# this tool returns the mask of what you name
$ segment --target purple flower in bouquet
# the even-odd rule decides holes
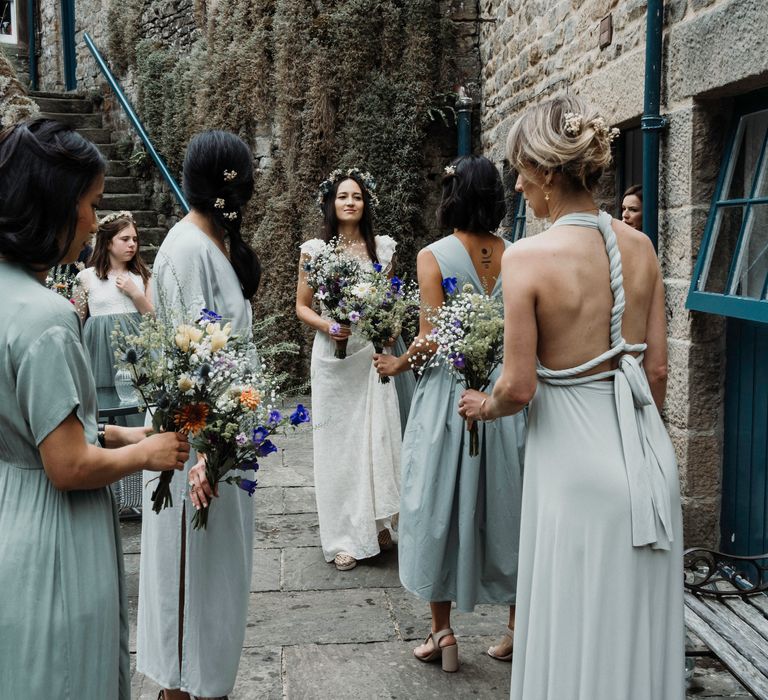
[[[453,277],[448,277],[443,279],[442,284],[443,289],[445,290],[446,294],[451,295],[455,293],[458,287],[457,278]]]
[[[282,418],[281,412],[277,410],[273,410],[269,412],[268,422],[271,424],[276,424],[280,422]]]
[[[400,293],[401,288],[403,283],[401,279],[396,276],[393,276],[390,282],[393,290],[396,294]]]
[[[255,472],[259,470],[259,466],[258,462],[254,461],[242,462],[239,466],[235,468],[245,471],[252,470]]]
[[[276,445],[267,439],[262,442],[257,448],[257,453],[259,457],[265,457],[272,453],[277,452],[278,449]]]
[[[200,319],[200,323],[214,323],[222,320],[222,317],[214,311],[204,308],[201,311],[202,314]]]
[[[463,369],[465,366],[465,358],[463,354],[459,353],[451,353],[449,356],[449,360],[450,360],[454,368],[459,369]]]
[[[379,273],[381,272],[383,268],[381,264],[376,262],[374,262],[373,265],[375,272]]]
[[[239,478],[237,486],[247,492],[249,496],[252,496],[257,486],[257,481],[244,478]]]
[[[454,328],[460,328],[462,327],[462,323],[460,319],[456,318],[457,319],[453,319],[452,324]]]
[[[247,434],[243,433],[239,433],[235,438],[236,443],[238,446],[242,446],[246,444],[247,444],[248,440]]]
[[[332,335],[336,335],[340,333],[341,327],[339,323],[335,322],[330,325],[330,326],[329,330]]]
[[[354,310],[349,313],[349,321],[353,323],[359,322],[360,318],[360,313]]]
[[[310,420],[310,416],[308,411],[302,404],[298,404],[295,411],[291,415],[289,420],[290,420],[291,425],[296,426],[302,423],[308,422]]]
[[[252,442],[257,446],[263,443],[271,433],[266,427],[261,426],[253,430],[252,435]]]

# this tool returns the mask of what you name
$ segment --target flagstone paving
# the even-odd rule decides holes
[[[230,700],[330,700],[352,698],[367,700],[417,700],[435,698],[473,698],[506,699],[509,695],[510,665],[490,659],[483,651],[497,639],[506,622],[505,608],[479,605],[474,614],[456,613],[452,622],[459,635],[461,669],[455,674],[444,674],[438,665],[421,664],[412,657],[411,648],[423,639],[429,628],[428,606],[399,586],[396,549],[342,573],[324,561],[319,542],[312,473],[312,442],[310,430],[303,430],[283,441],[286,451],[263,461],[255,503],[254,559],[248,620],[238,678]],[[121,524],[131,623],[132,693],[133,700],[156,700],[159,688],[135,670],[135,638],[141,522],[125,521]],[[728,673],[699,665],[687,698],[751,698]]]

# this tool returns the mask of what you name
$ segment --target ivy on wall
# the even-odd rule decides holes
[[[282,314],[280,339],[299,341],[303,348],[302,369],[308,364],[309,338],[293,315],[299,242],[319,234],[320,220],[314,202],[317,185],[332,168],[359,166],[376,175],[380,204],[375,214],[376,230],[399,240],[399,268],[413,274],[417,249],[435,238],[434,212],[425,209],[425,191],[436,186],[425,177],[425,155],[433,101],[454,87],[455,73],[451,60],[454,45],[451,24],[442,17],[438,0],[340,0],[333,2],[298,0],[219,0],[214,4],[195,0],[194,15],[201,37],[190,46],[165,45],[152,36],[138,37],[133,46],[122,50],[138,84],[137,109],[157,147],[174,173],[179,173],[186,143],[192,135],[203,128],[224,128],[237,133],[254,147],[270,137],[269,167],[257,178],[257,191],[245,221],[264,266],[263,284],[255,304],[256,315]],[[127,39],[125,10],[111,10],[110,46]],[[125,0],[111,0],[113,8],[121,7]]]

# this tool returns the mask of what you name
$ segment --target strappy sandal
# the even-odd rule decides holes
[[[426,637],[425,644],[428,643],[431,637],[434,649],[427,656],[420,656],[413,652],[414,656],[419,660],[426,663],[441,659],[442,671],[451,673],[457,671],[459,667],[457,642],[441,647],[439,643],[441,639],[449,635],[453,635],[453,631],[450,627],[436,632],[432,632]]]
[[[345,552],[339,552],[334,559],[334,563],[338,571],[347,571],[355,568],[357,564],[357,560],[349,554]]]
[[[389,551],[394,547],[390,531],[387,528],[378,532],[377,538],[379,547],[381,551]]]
[[[496,654],[495,651],[501,644],[490,647],[486,652],[488,656],[497,660],[507,662],[511,662],[513,654],[513,650],[507,654],[503,655]],[[507,626],[506,631],[504,636],[510,638],[513,642],[514,638],[514,630]]]

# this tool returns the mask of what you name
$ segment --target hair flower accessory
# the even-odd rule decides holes
[[[216,198],[214,203],[214,207],[218,209],[224,209],[225,205],[225,200],[222,198]]]
[[[229,221],[233,221],[237,219],[239,214],[235,211],[229,211],[223,213],[223,217]]]
[[[444,167],[444,171],[447,176],[454,176],[456,173],[456,166],[454,165],[448,165]]]
[[[590,125],[595,131],[596,133],[612,142],[620,135],[620,130],[614,127],[610,128],[603,117],[598,117],[593,119]]]
[[[235,180],[238,174],[236,170],[226,170],[226,168],[223,172],[223,177],[225,182],[230,182]]]
[[[134,219],[132,213],[128,211],[122,210],[124,211],[113,212],[103,217],[99,222],[99,226],[111,223],[119,219],[128,219],[133,225]]]
[[[583,121],[583,117],[580,113],[566,112],[564,116],[565,125],[564,129],[566,133],[572,136],[577,136],[581,133]]]
[[[316,199],[316,203],[321,212],[327,197],[332,192],[335,185],[342,180],[354,177],[361,181],[365,190],[368,195],[370,203],[374,208],[380,203],[375,192],[376,188],[376,181],[370,172],[363,171],[356,167],[345,170],[336,169],[331,172],[327,178],[320,183]]]

